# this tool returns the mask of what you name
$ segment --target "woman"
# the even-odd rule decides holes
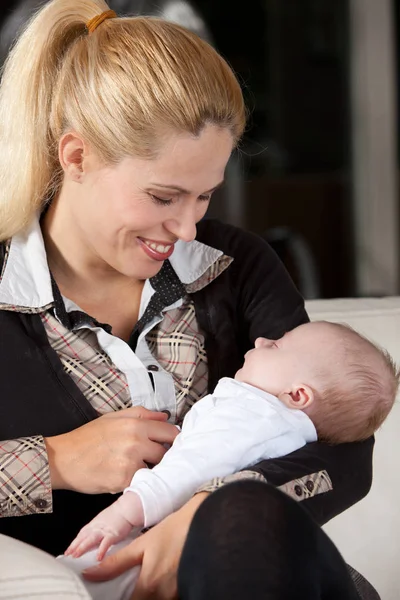
[[[223,376],[232,376],[257,336],[276,337],[308,320],[302,300],[275,256],[262,240],[234,228],[203,219],[214,190],[222,183],[228,159],[245,127],[245,110],[239,85],[227,64],[209,45],[181,27],[155,19],[118,17],[100,0],[52,0],[31,21],[8,57],[0,90],[1,184],[0,380],[3,387],[0,420],[1,532],[56,554],[62,552],[78,530],[123,490],[138,467],[158,463],[176,434],[175,422]],[[308,515],[286,496],[265,484],[271,482],[299,500],[317,523],[323,523],[367,494],[371,481],[372,439],[365,443],[334,448],[314,443],[284,459],[268,461],[221,481],[208,482],[186,506],[136,541],[117,562],[117,570],[143,561],[142,574],[135,597],[175,597],[176,573],[189,528],[188,544],[181,559],[181,597],[186,598],[202,574],[182,567],[195,546],[205,560],[215,537],[226,540],[226,552],[214,560],[215,568],[238,544],[249,560],[248,545],[265,561],[264,512],[273,517],[266,531],[279,525],[278,511],[294,511],[293,527],[267,544],[292,572],[290,547],[301,529],[313,531],[313,556],[307,580],[314,587],[317,560],[325,561],[342,580],[350,599],[355,592],[339,556]],[[213,526],[211,538],[199,544],[195,524],[205,534],[204,519]],[[282,574],[274,576],[273,587],[288,585]],[[243,578],[253,571],[241,560]],[[227,502],[230,511],[216,518]],[[316,543],[327,549],[316,553]],[[201,597],[212,597],[208,587]]]

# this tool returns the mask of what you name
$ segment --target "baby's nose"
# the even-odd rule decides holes
[[[260,337],[255,340],[255,345],[254,343],[255,348],[258,348],[270,346],[272,343],[272,341],[266,338]]]

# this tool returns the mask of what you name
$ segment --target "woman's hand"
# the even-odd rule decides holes
[[[146,463],[158,464],[165,453],[164,443],[171,444],[179,432],[175,426],[165,422],[167,418],[165,413],[150,411],[142,407],[134,407],[106,414],[70,432],[56,436],[45,438],[48,453],[51,481],[53,489],[66,489],[88,494],[111,493],[121,492],[130,482],[134,473],[139,469],[146,467]]]
[[[192,519],[198,508],[208,495],[207,493],[199,493],[180,509],[115,554],[108,557],[99,565],[83,572],[84,577],[92,581],[102,581],[112,579],[122,573],[136,565],[142,565],[140,575],[136,585],[132,600],[173,600],[177,598],[177,572],[183,548]]]

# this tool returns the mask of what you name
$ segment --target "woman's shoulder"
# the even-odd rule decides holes
[[[225,254],[234,258],[263,253],[267,255],[274,254],[266,241],[256,234],[246,231],[240,228],[220,221],[216,219],[206,219],[201,220],[197,225],[197,234],[196,239],[200,242],[222,251]]]
[[[242,325],[247,322],[249,328],[246,339],[253,340],[261,336],[276,339],[294,327],[308,321],[304,306],[304,302],[283,265],[277,255],[262,237],[215,220],[206,219],[198,223],[198,241],[216,248],[234,259],[229,268],[224,271],[226,275],[224,282],[232,300],[237,305]],[[218,305],[213,298],[214,305]]]

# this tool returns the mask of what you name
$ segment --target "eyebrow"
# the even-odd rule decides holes
[[[176,185],[162,184],[163,183],[150,182],[149,186],[155,186],[160,188],[167,189],[171,191],[175,191],[182,194],[186,195],[190,195],[192,193],[191,192],[181,187]],[[211,193],[218,189],[219,188],[224,184],[224,180],[220,182],[215,186],[209,190],[208,190],[202,193],[204,194]]]

